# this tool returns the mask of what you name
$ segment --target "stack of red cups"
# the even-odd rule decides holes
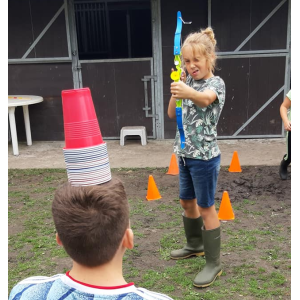
[[[106,143],[103,141],[93,103],[89,87],[80,89],[66,90],[62,91],[62,100],[64,124],[65,142],[65,148],[63,149],[67,172],[69,182],[74,186],[85,186],[101,184],[111,180],[111,173]]]

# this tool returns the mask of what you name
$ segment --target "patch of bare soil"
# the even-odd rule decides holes
[[[291,249],[291,188],[290,173],[287,181],[280,180],[277,166],[243,167],[241,173],[228,173],[228,168],[222,167],[220,171],[215,199],[217,208],[219,207],[224,190],[228,192],[235,216],[235,221],[221,222],[221,237],[222,241],[221,256],[224,272],[221,278],[223,288],[226,281],[237,276],[237,268],[247,265],[259,269],[264,269],[266,275],[276,271],[281,272],[287,278],[286,286],[290,286],[290,270],[280,262],[284,260],[289,265]],[[143,274],[143,270],[160,268],[162,270],[166,267],[175,265],[176,261],[170,259],[162,260],[160,253],[162,245],[161,240],[165,235],[172,235],[174,243],[174,249],[178,249],[185,243],[181,214],[182,210],[178,198],[179,189],[178,184],[178,176],[167,175],[159,169],[152,172],[143,170],[127,171],[121,171],[116,174],[125,184],[128,198],[133,200],[144,199],[147,193],[147,186],[148,176],[152,174],[163,199],[152,201],[148,201],[146,206],[151,215],[131,213],[131,221],[135,230],[143,237],[136,237],[137,253],[129,253],[132,262],[131,266],[140,270],[139,274]],[[176,213],[173,209],[166,210],[162,209],[161,205],[179,208]],[[240,239],[244,235],[245,240],[234,245],[234,238]],[[136,275],[132,280],[138,283],[142,278]],[[160,224],[171,224],[175,222],[176,226],[160,226]],[[193,279],[196,274],[190,274],[191,281]],[[289,299],[289,295],[287,295],[281,299]],[[180,292],[172,295],[181,296]],[[252,297],[243,299],[257,299]]]
[[[291,191],[290,168],[288,180],[282,181],[279,177],[277,166],[249,166],[243,168],[242,173],[230,173],[227,168],[221,166],[215,198],[218,209],[224,191],[228,191],[235,216],[235,220],[221,223],[221,237],[222,241],[221,256],[224,272],[219,280],[224,283],[236,276],[237,268],[247,265],[253,265],[256,269],[263,268],[266,274],[270,274],[275,271],[281,272],[286,279],[284,285],[288,289],[290,285],[290,270],[285,265],[290,263],[291,243]],[[127,280],[134,281],[138,287],[143,280],[143,274],[149,270],[163,270],[169,266],[175,266],[176,262],[167,257],[166,247],[162,241],[167,236],[171,237],[174,242],[171,248],[176,249],[180,248],[185,241],[181,215],[182,211],[178,198],[179,191],[178,176],[166,175],[166,169],[113,169],[112,174],[122,180],[125,186],[131,210],[131,223],[135,236],[135,246],[134,251],[126,251],[127,258],[124,264],[124,273],[128,275]],[[46,182],[43,174],[27,176],[10,176],[9,191],[26,193],[33,198],[34,184],[38,184],[39,188],[54,188],[66,181],[66,173],[59,172],[50,174],[57,180]],[[154,201],[146,201],[148,177],[152,174],[162,198]],[[50,274],[60,273],[72,266],[69,258],[54,259],[56,264]],[[14,219],[14,225],[10,226],[9,233],[14,235],[23,228],[22,220]],[[16,263],[17,251],[11,249],[9,253],[10,258],[9,269],[13,268]],[[9,204],[13,213],[17,214],[21,204],[11,199]],[[181,290],[174,290],[171,295],[181,297]],[[196,273],[192,272],[187,275],[192,281]],[[217,285],[213,288],[217,290],[223,288]],[[290,299],[287,296],[280,299]],[[241,299],[237,295],[234,299]],[[245,299],[256,299],[250,297]],[[240,241],[244,238],[244,243]]]

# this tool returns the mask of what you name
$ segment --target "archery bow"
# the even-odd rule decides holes
[[[176,69],[176,71],[171,72],[171,79],[175,81],[173,82],[177,82],[180,80],[181,72],[181,39],[182,23],[187,24],[191,24],[191,22],[183,22],[180,11],[178,11],[177,14],[177,25],[175,33],[174,42],[174,62]],[[182,150],[185,146],[185,138],[183,125],[182,118],[182,99],[176,99],[176,117],[178,129],[180,134],[181,146]]]

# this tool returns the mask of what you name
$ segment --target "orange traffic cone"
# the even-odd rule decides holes
[[[177,175],[179,174],[179,170],[176,157],[175,153],[173,153],[171,157],[169,168],[167,173],[165,174],[172,175]]]
[[[235,219],[234,212],[233,212],[231,204],[228,193],[227,191],[224,191],[223,194],[219,210],[218,215],[219,220],[233,220]]]
[[[240,165],[237,151],[234,151],[232,159],[230,166],[228,170],[230,171],[228,172],[242,172],[241,166]]]
[[[152,175],[149,175],[148,186],[147,194],[146,198],[148,201],[152,200],[156,200],[161,199],[161,196],[157,188],[156,184]]]

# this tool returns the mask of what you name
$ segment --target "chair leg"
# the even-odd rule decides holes
[[[121,130],[120,139],[120,146],[124,146],[124,141],[125,137],[122,131]]]
[[[143,130],[141,136],[142,145],[144,146],[147,145],[147,139],[145,130]]]

